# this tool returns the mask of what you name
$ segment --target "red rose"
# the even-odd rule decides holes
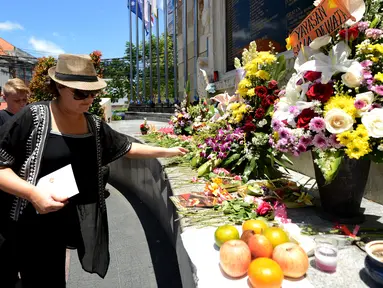
[[[263,98],[261,102],[261,106],[265,109],[267,109],[270,105],[267,98],[265,98],[267,97]]]
[[[276,99],[276,97],[274,96],[269,96],[268,98],[267,96],[267,101],[269,106],[274,104],[274,103]]]
[[[242,128],[245,132],[249,132],[257,130],[256,129],[256,125],[251,121],[246,121],[243,127]]]
[[[300,114],[299,114],[296,127],[301,128],[307,129],[312,118],[314,118],[317,114],[312,109],[308,108],[305,109],[304,108]]]
[[[256,90],[254,90],[258,97],[262,97],[260,98],[267,96],[268,92],[267,88],[264,86],[258,86],[254,88]]]
[[[307,71],[304,75],[304,79],[308,81],[314,82],[316,80],[320,78],[322,73],[321,72],[311,71]]]
[[[275,96],[279,96],[279,94],[281,90],[279,89],[277,89],[273,91],[273,95]]]
[[[306,94],[309,99],[312,100],[317,100],[322,102],[323,103],[327,102],[333,93],[333,85],[330,83],[326,84],[319,83],[312,85],[309,89]]]
[[[339,32],[339,35],[342,39],[349,40],[353,41],[354,40],[358,37],[359,33],[359,30],[357,26],[356,25],[348,29],[344,29]]]
[[[268,85],[269,90],[270,89],[274,89],[277,88],[278,82],[275,80],[271,80]]]
[[[272,209],[271,205],[267,202],[265,201],[263,202],[258,206],[256,211],[258,215],[264,216],[265,215],[271,211]]]
[[[264,117],[265,113],[265,109],[261,108],[258,108],[255,113],[255,117],[258,119],[260,119]]]

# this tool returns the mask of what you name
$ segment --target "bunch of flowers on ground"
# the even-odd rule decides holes
[[[143,135],[147,134],[147,132],[148,132],[150,128],[147,122],[147,120],[148,119],[144,118],[144,122],[141,124],[140,125],[140,130]]]
[[[272,127],[274,131],[270,138],[270,144],[277,150],[285,153],[289,152],[297,156],[309,150],[316,151],[315,161],[321,169],[327,182],[333,180],[343,156],[353,159],[370,158],[377,162],[383,162],[383,74],[381,73],[383,65],[383,31],[374,27],[374,23],[363,21],[354,24],[339,31],[335,40],[330,36],[324,36],[316,39],[307,47],[303,47],[298,56],[295,63],[296,72],[290,79],[286,87],[281,93],[281,99],[275,107],[272,122]]]

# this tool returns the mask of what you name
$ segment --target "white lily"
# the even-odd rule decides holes
[[[302,65],[310,60],[312,56],[320,52],[316,50],[315,50],[308,46],[305,46],[301,48],[298,54],[294,64],[294,68],[297,72]]]
[[[332,38],[332,37],[328,35],[324,35],[324,36],[319,37],[315,39],[311,42],[309,46],[311,49],[318,50],[322,47],[327,45],[331,42]]]
[[[216,95],[216,96],[211,98],[211,100],[213,100],[219,103],[218,106],[218,107],[221,111],[225,113],[228,105],[233,102],[237,102],[241,99],[240,98],[238,95],[230,96],[226,91],[225,93]]]
[[[311,60],[307,62],[300,66],[298,72],[303,73],[307,71],[311,71],[322,72],[322,77],[321,82],[324,84],[328,83],[331,79],[333,75],[339,72],[347,72],[348,68],[353,64],[354,60],[347,59],[351,53],[351,48],[344,42],[340,42],[333,47],[329,53],[329,55],[325,55],[324,53],[318,53],[313,55]]]

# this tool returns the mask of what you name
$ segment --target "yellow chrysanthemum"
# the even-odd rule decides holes
[[[263,80],[268,80],[270,79],[270,75],[267,71],[261,70],[259,70],[256,74],[255,76]]]
[[[383,82],[383,73],[379,72],[376,74],[375,73],[374,79],[378,81]]]
[[[246,94],[247,96],[251,97],[255,96],[255,90],[253,89],[249,89]]]
[[[355,100],[353,97],[346,95],[337,95],[335,96],[330,98],[330,100],[326,103],[324,107],[325,113],[326,113],[331,110],[336,108],[341,109],[354,118],[355,118],[357,114],[357,110],[354,105]]]
[[[222,178],[217,178],[219,177],[212,179],[212,182],[218,184],[219,185],[223,183],[223,182]]]
[[[254,59],[253,59],[244,66],[244,68],[246,71],[246,76],[248,77],[255,76],[259,69],[259,63],[257,58],[256,58]]]
[[[377,57],[372,57],[370,58],[371,60],[372,61],[376,63],[379,62],[379,58]]]
[[[353,133],[353,136],[356,141],[358,139],[364,141],[368,141],[369,139],[369,137],[368,132],[366,128],[363,124],[359,124],[357,128]]]
[[[259,59],[261,63],[266,64],[270,64],[274,63],[277,59],[276,56],[267,51],[260,51],[262,52],[258,52],[257,58]]]
[[[351,131],[348,131],[341,133],[337,135],[337,139],[341,144],[345,146],[347,145],[354,140],[354,136]]]
[[[345,151],[347,155],[350,159],[359,159],[359,158],[364,156],[371,152],[371,149],[369,143],[366,141],[361,140],[359,139],[355,139],[347,145],[347,149]]]

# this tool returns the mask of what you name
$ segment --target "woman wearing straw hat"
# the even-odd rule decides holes
[[[64,54],[59,56],[56,67],[50,69],[49,74],[57,90],[57,98],[50,102],[35,103],[28,106],[0,128],[0,288],[14,287],[18,271],[20,271],[23,287],[65,287],[65,256],[67,247],[73,247],[77,249],[83,269],[91,273],[96,273],[102,277],[106,275],[109,263],[108,236],[108,227],[102,175],[102,167],[122,156],[138,158],[170,157],[184,155],[187,151],[182,148],[168,148],[152,147],[130,142],[126,136],[113,130],[96,116],[87,112],[98,92],[107,86],[105,81],[97,77],[96,72],[89,56]],[[80,193],[69,199],[49,190],[35,187],[40,178],[68,165],[71,164],[77,187]]]

